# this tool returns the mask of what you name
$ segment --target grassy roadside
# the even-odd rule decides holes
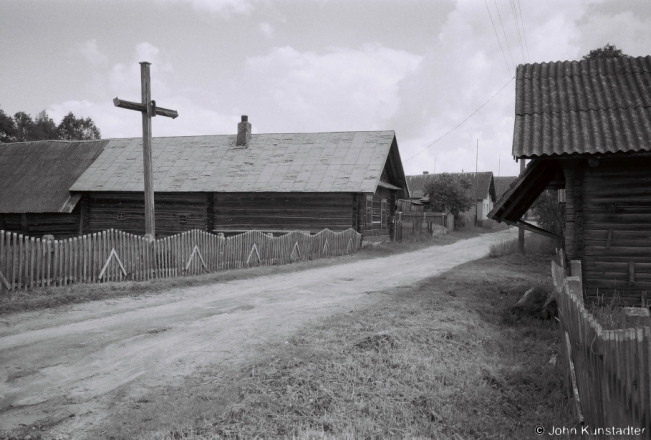
[[[451,244],[457,241],[494,231],[487,229],[469,227],[440,237],[421,235],[412,240],[407,240],[401,243],[387,243],[365,247],[354,255],[336,257],[277,266],[265,266],[218,272],[198,276],[134,282],[90,284],[80,284],[0,294],[0,316],[24,311],[45,309],[59,306],[120,297],[156,294],[175,288],[198,286],[269,275],[289,273],[371,258],[377,258],[420,249],[431,246]]]
[[[365,438],[518,439],[537,438],[533,427],[572,426],[564,397],[560,362],[555,361],[559,349],[556,323],[513,314],[508,310],[524,291],[533,285],[549,288],[549,257],[511,255],[477,260],[411,286],[380,292],[376,304],[359,310],[341,313],[305,326],[285,343],[271,345],[256,362],[221,371],[205,371],[187,379],[182,387],[158,390],[142,400],[125,404],[96,434],[97,439],[204,439],[277,438],[352,439]]]

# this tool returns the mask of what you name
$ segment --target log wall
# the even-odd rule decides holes
[[[316,232],[326,228],[335,231],[342,231],[354,226],[354,204],[355,194],[351,193],[213,193],[212,227],[216,231],[233,229],[237,230],[246,229],[269,230],[295,230]]]
[[[15,214],[0,214],[0,228],[7,231],[39,237],[46,235],[52,235],[57,239],[67,238],[79,235],[80,231],[80,207],[79,205],[70,213],[37,213]]]
[[[144,204],[144,194],[138,193],[114,192],[92,192],[88,197],[88,226],[85,233],[93,233],[115,228],[131,234],[142,235],[145,231]],[[208,230],[207,211],[209,204],[209,193],[155,193],[155,215],[156,237],[163,237],[168,236],[195,229]]]
[[[587,161],[575,162],[566,169],[566,247],[568,259],[582,260],[585,291],[586,296],[593,301],[602,296],[606,302],[616,294],[627,304],[640,305],[642,293],[651,290],[651,161],[647,158],[617,158],[613,159],[602,159],[591,167]]]

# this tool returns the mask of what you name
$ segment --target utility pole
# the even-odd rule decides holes
[[[476,162],[475,183],[475,201],[474,199],[475,207],[475,213],[476,211],[475,220],[475,227],[479,226],[478,225],[478,206],[477,202],[478,196],[477,198],[478,184],[478,139],[477,137],[476,156]]]
[[[526,251],[525,250],[525,233],[524,229],[520,228],[519,227],[518,235],[519,249],[520,253],[524,255]],[[524,157],[519,159],[520,163],[520,175],[521,177],[524,173],[525,169],[525,161]]]
[[[152,141],[151,118],[157,115],[174,118],[178,117],[178,111],[157,107],[155,101],[151,100],[150,62],[140,62],[141,70],[141,103],[120,100],[117,96],[113,101],[115,106],[131,110],[140,111],[142,115],[143,141],[144,190],[145,214],[145,236],[151,240],[155,240],[155,222],[152,153],[151,145]]]

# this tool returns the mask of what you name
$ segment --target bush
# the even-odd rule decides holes
[[[525,253],[536,255],[554,255],[557,244],[556,240],[537,234],[528,234],[525,238]],[[519,253],[519,246],[518,239],[513,239],[511,240],[504,240],[498,243],[492,244],[489,249],[489,256],[492,258],[496,258]]]

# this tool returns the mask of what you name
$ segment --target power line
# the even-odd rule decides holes
[[[495,4],[500,22],[505,38],[510,57],[514,66],[516,66],[516,63],[514,62],[508,41],[508,38],[505,31],[499,10],[498,6],[497,5],[496,0],[494,0],[494,4]]]
[[[414,155],[408,159],[403,161],[404,163],[414,158],[438,142],[453,131],[459,127],[473,116],[483,108],[487,104],[493,99],[505,88],[511,83],[515,77],[514,75],[501,89],[492,96],[478,108],[472,113],[457,125],[447,132],[432,142],[426,147],[418,152]]]
[[[516,0],[519,11],[519,15],[521,24],[522,24],[522,28],[525,44],[525,45],[529,59],[530,61],[530,55],[528,47],[528,43],[526,38],[526,34],[525,27],[523,22],[522,13],[519,0]]]
[[[518,41],[521,51],[523,58],[523,62],[527,62],[524,47],[520,30],[519,23],[517,15],[517,12],[515,8],[514,0],[510,0],[510,2],[511,10],[513,15]]]
[[[504,59],[508,72],[511,73],[511,70],[509,66],[502,46],[493,21],[489,8],[487,4],[487,0],[485,0],[485,4],[492,24],[493,26],[494,31]]]

